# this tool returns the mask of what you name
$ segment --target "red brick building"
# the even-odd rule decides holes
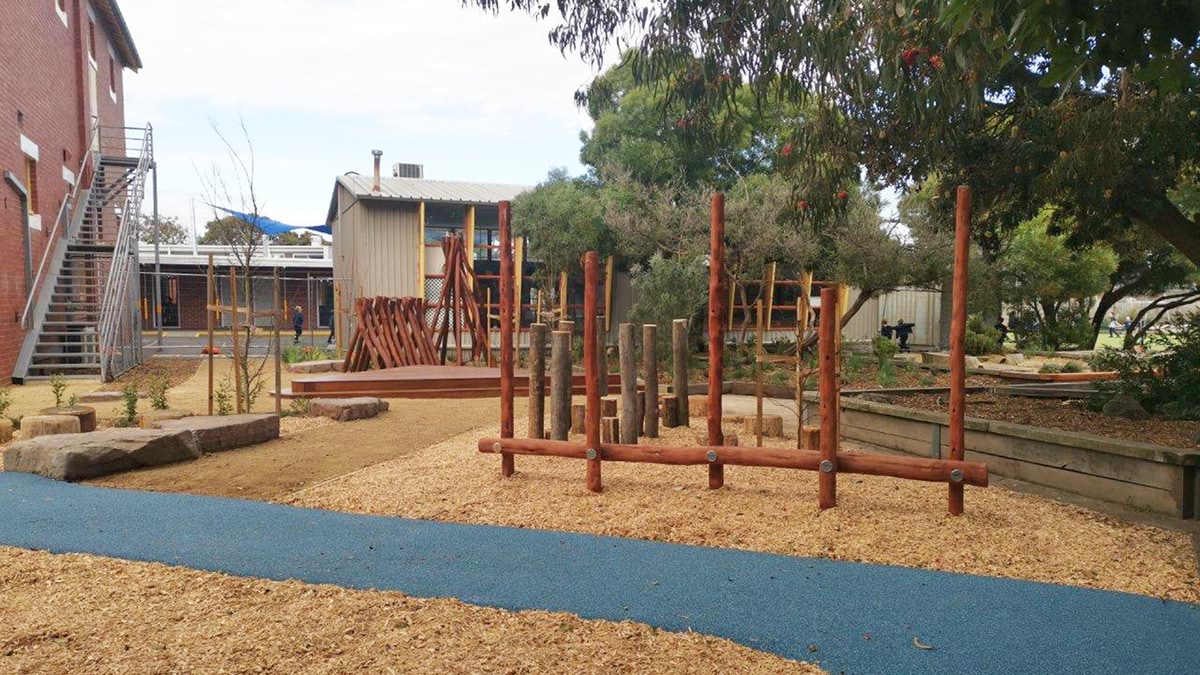
[[[124,69],[137,71],[142,65],[131,36],[115,0],[4,0],[0,16],[0,176],[0,248],[5,254],[0,265],[0,383],[8,380],[25,335],[21,319],[44,253],[51,244],[58,213],[79,176],[81,162],[89,145],[93,125],[124,127]],[[28,194],[27,208],[22,206],[21,190]]]

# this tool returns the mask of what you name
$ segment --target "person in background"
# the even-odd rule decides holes
[[[905,322],[904,319],[900,319],[894,327],[894,332],[898,339],[900,351],[908,351],[908,340],[913,331],[915,324]]]
[[[998,346],[1003,347],[1008,338],[1009,332],[1010,332],[1009,328],[1006,324],[1004,316],[1000,316],[993,328],[997,330],[999,334]]]
[[[1119,325],[1116,318],[1115,314],[1110,316],[1108,327],[1108,336],[1111,338],[1116,338],[1117,332]]]
[[[883,337],[889,340],[893,339],[894,335],[894,329],[888,322],[885,318],[881,323],[880,333],[879,334]]]
[[[1126,334],[1130,333],[1133,328],[1133,322],[1132,317],[1126,316],[1123,325],[1124,331]]]
[[[293,344],[298,344],[304,328],[304,314],[301,306],[299,305],[294,307],[292,318],[293,327],[295,332],[294,335]]]

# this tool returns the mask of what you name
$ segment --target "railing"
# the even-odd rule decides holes
[[[29,330],[30,326],[29,320],[45,274],[48,262],[57,247],[59,230],[63,230],[63,237],[70,237],[73,233],[69,231],[75,215],[74,206],[77,202],[81,192],[89,187],[94,173],[94,163],[95,157],[91,149],[97,144],[99,127],[93,122],[90,140],[79,167],[74,186],[64,199],[56,218],[38,267],[34,281],[21,316],[20,324],[23,330]]]
[[[114,249],[101,304],[97,329],[99,341],[101,374],[103,380],[110,380],[136,363],[140,352],[140,338],[137,324],[136,303],[132,301],[132,294],[136,292],[133,279],[137,276],[137,255],[138,217],[145,186],[145,178],[153,160],[153,135],[151,126],[147,125],[144,129],[129,128],[107,129],[102,132],[99,146],[102,158],[107,152],[124,157],[130,141],[135,144],[140,140],[138,162],[130,181],[122,187],[125,193],[114,243]],[[115,138],[120,140],[120,148],[105,146]]]

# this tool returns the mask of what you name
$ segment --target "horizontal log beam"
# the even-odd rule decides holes
[[[681,447],[645,445],[600,444],[597,458],[607,461],[637,462],[676,465],[702,465],[719,464],[818,471],[820,463],[820,454],[814,451],[764,447],[704,446]],[[838,452],[838,472],[883,476],[932,482],[957,483],[981,487],[988,486],[988,469],[985,463],[929,459],[872,453]],[[478,441],[478,450],[482,453],[503,453],[588,459],[587,444],[563,441],[485,438]]]

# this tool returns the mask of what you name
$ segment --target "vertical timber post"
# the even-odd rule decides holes
[[[950,420],[949,459],[953,461],[963,461],[965,454],[965,341],[967,317],[967,289],[970,231],[971,189],[967,186],[958,186],[955,219],[955,262],[953,270],[952,303],[952,314],[950,330],[951,371],[949,416]],[[962,515],[964,508],[964,485],[960,482],[951,482],[949,486],[948,509],[951,515]]]
[[[763,349],[764,328],[763,303],[761,298],[756,301],[756,351],[755,374],[756,398],[756,447],[763,447],[763,398],[764,394],[763,367],[764,347]]]
[[[839,331],[838,310],[839,290],[835,287],[826,287],[821,290],[821,311],[819,323],[819,398],[820,420],[819,506],[822,510],[836,506],[837,449],[839,444],[838,359],[837,335]]]
[[[207,393],[208,415],[212,416],[214,412],[214,315],[216,302],[214,271],[214,259],[213,254],[208,254],[207,281],[207,291],[208,301],[206,314],[207,332],[207,366],[208,370],[207,375],[208,389]]]
[[[636,415],[637,411],[637,367],[635,339],[635,326],[630,323],[620,323],[619,327],[618,344],[620,368],[621,394],[620,429],[620,444],[637,444],[639,426]]]
[[[528,385],[528,394],[529,398],[528,409],[529,422],[528,427],[528,437],[543,440],[545,428],[545,384],[546,370],[545,353],[547,328],[545,324],[535,322],[531,324],[529,332]]]
[[[243,411],[243,400],[242,379],[240,373],[240,365],[238,344],[240,331],[236,269],[231,265],[230,270],[231,292],[231,307],[232,311],[231,328],[233,367],[233,374],[235,382],[235,411],[240,415]]]
[[[585,428],[587,448],[587,489],[599,493],[602,489],[600,447],[600,420],[601,410],[600,379],[602,375],[599,371],[597,353],[598,349],[597,340],[600,326],[597,315],[598,265],[598,254],[594,251],[590,251],[585,254],[584,269],[585,273],[584,296],[584,361],[586,388]]]
[[[551,335],[551,386],[550,403],[551,431],[550,436],[552,440],[568,440],[571,424],[570,410],[572,399],[573,382],[571,360],[571,346],[572,336],[570,330],[556,330]]]
[[[279,267],[273,267],[274,308],[270,315],[273,317],[274,363],[275,407],[275,414],[282,414],[281,360],[281,342],[280,329],[281,317],[278,308],[280,306],[281,298],[279,271]],[[335,312],[334,321],[338,320]]]
[[[676,423],[680,426],[690,426],[689,418],[688,391],[688,319],[674,319],[672,323],[672,355],[673,359],[672,392],[676,396],[677,414]]]
[[[726,297],[725,289],[724,242],[724,195],[716,192],[712,199],[711,212],[709,302],[708,320],[709,336],[709,356],[707,430],[707,439],[710,446],[723,446],[722,411],[723,360],[725,309],[724,304]],[[724,465],[718,462],[709,462],[709,489],[718,489],[724,486]]]
[[[499,207],[500,285],[500,334],[501,422],[500,436],[505,439],[514,437],[514,407],[513,310],[513,259],[510,222],[511,208],[510,201],[500,201]],[[502,453],[502,476],[509,477],[513,475],[515,469],[514,458],[511,453]]]
[[[653,324],[644,324],[642,328],[642,344],[644,375],[645,380],[644,391],[644,411],[643,434],[648,438],[658,438],[659,416],[658,391],[657,334],[657,326]]]

